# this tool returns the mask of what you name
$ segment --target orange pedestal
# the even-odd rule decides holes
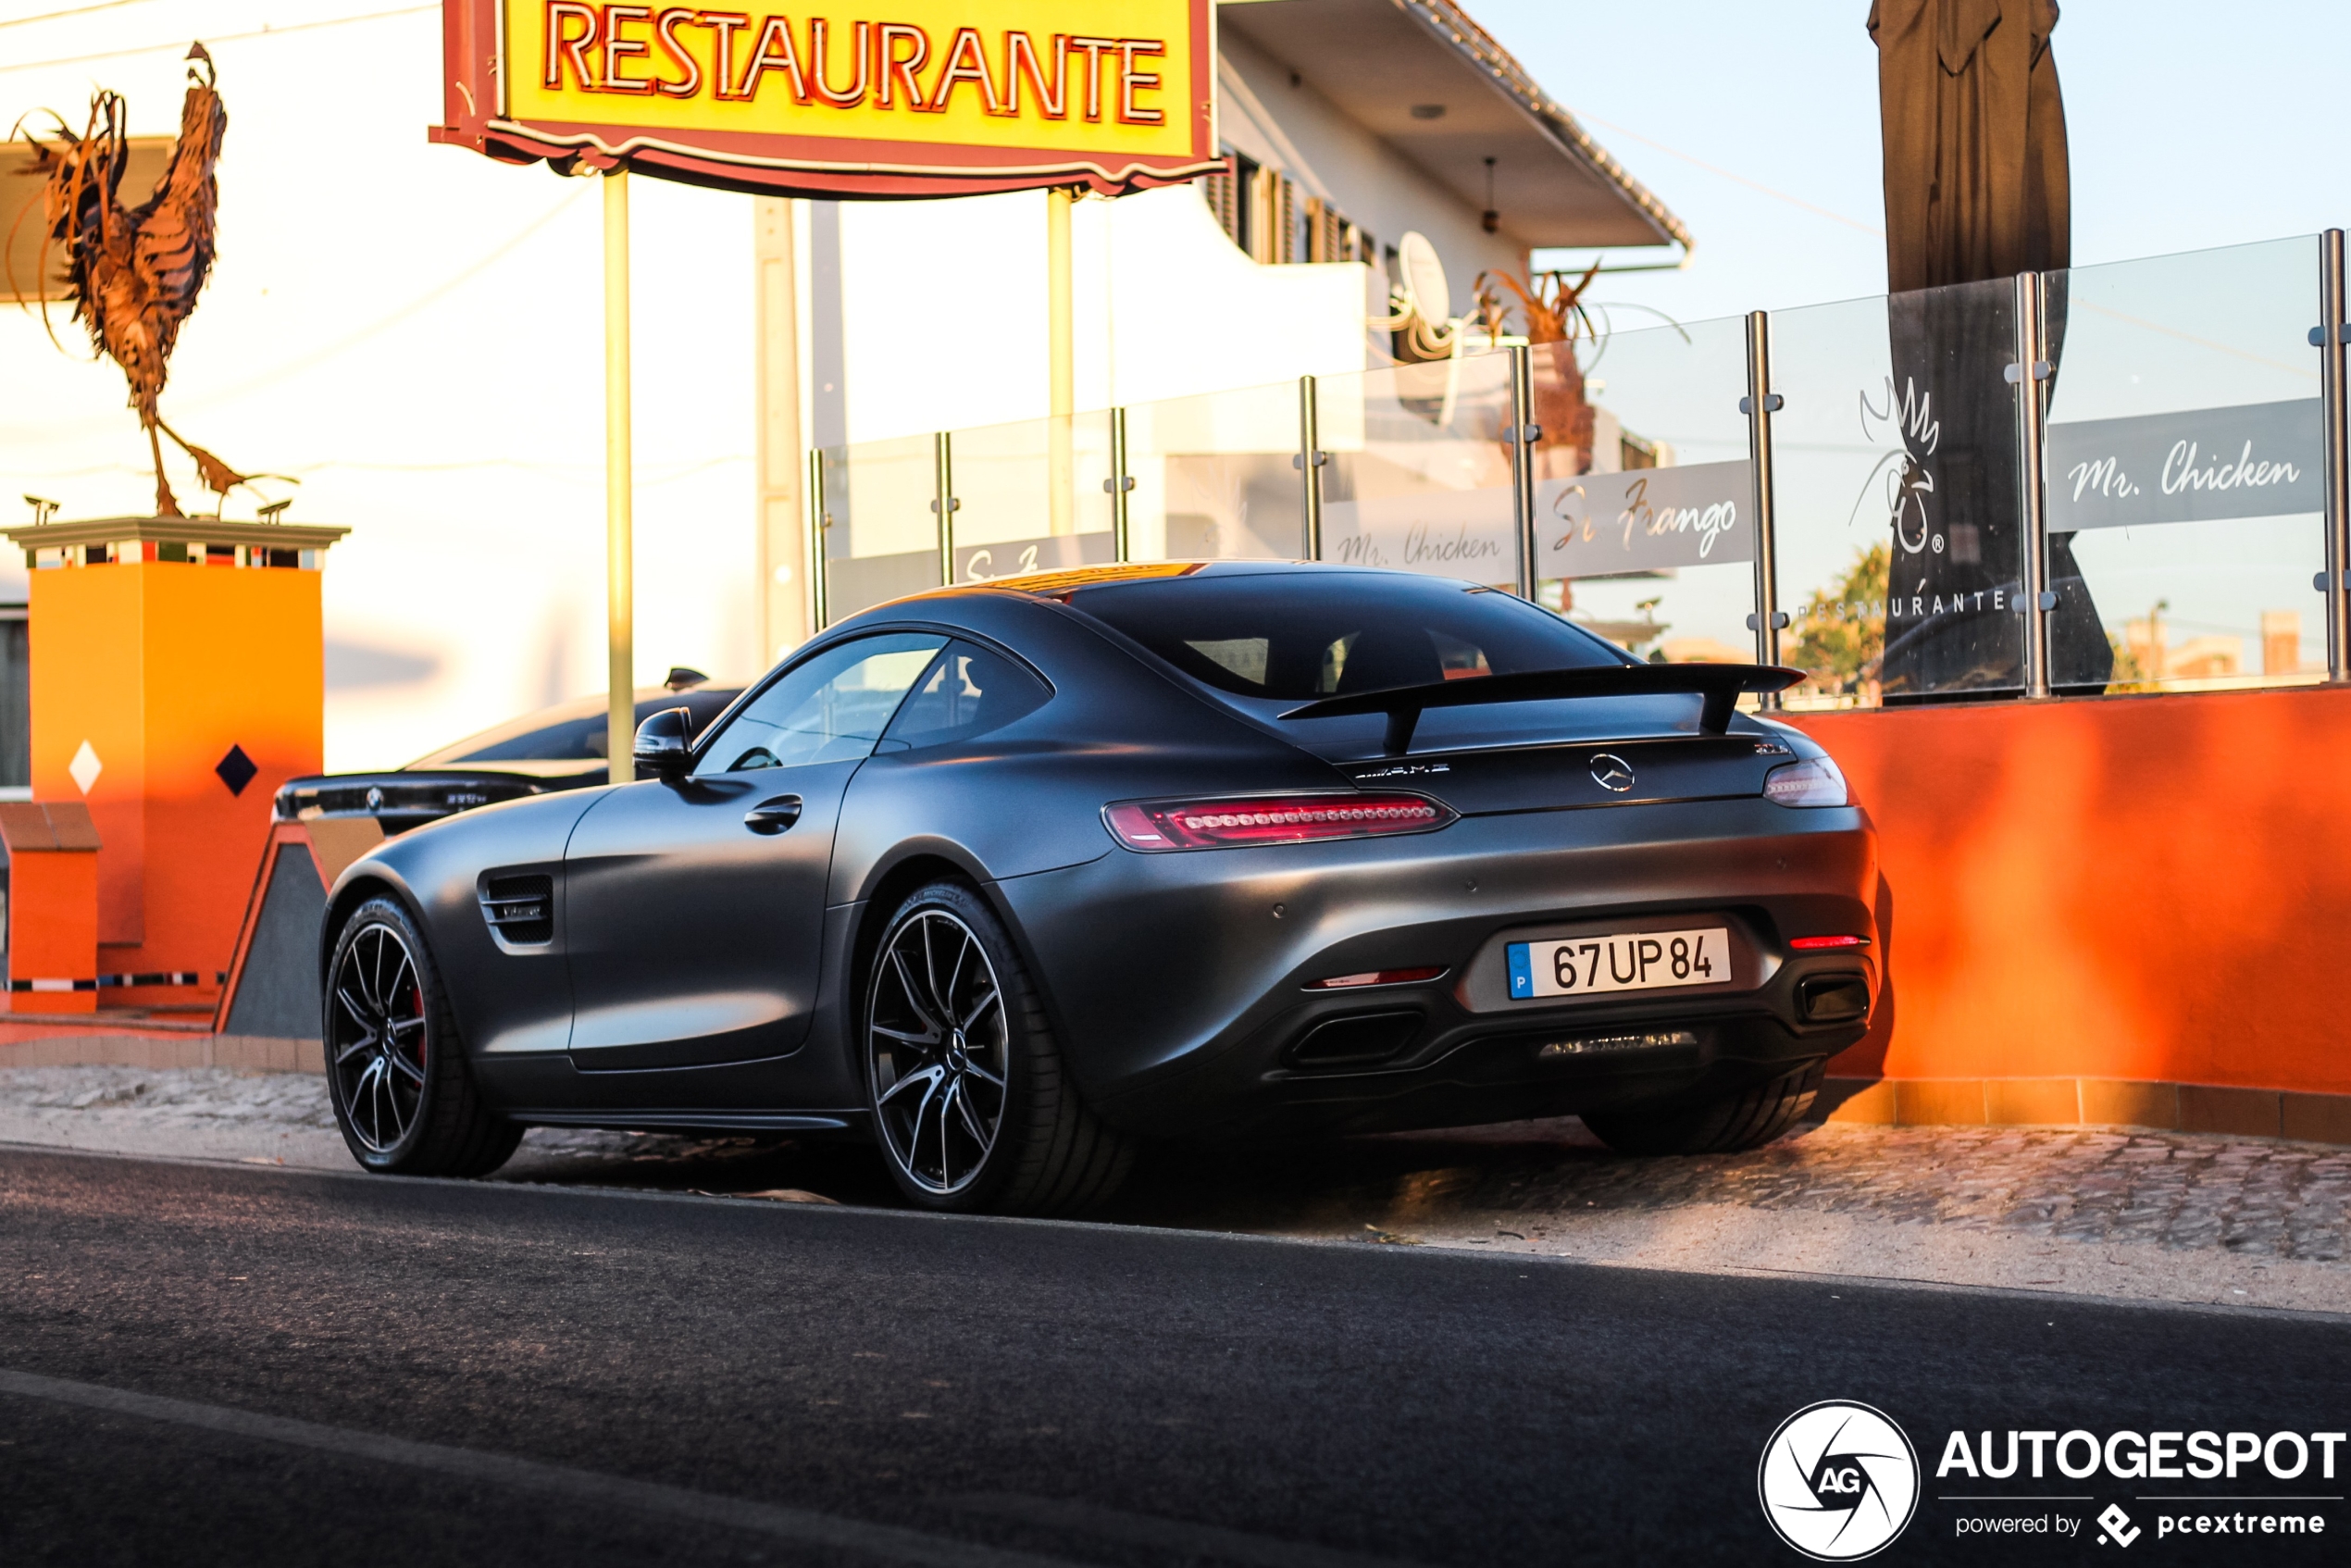
[[[7,851],[8,875],[6,916],[6,995],[0,997],[0,1009],[47,1014],[94,1012],[97,999],[97,859],[100,844],[88,809],[79,803],[0,802],[0,843]]]
[[[198,517],[56,524],[12,531],[30,566],[31,776],[36,799],[84,802],[105,844],[95,856],[98,966],[107,1006],[208,1006],[216,1001],[234,944],[278,786],[322,766],[323,652],[319,561],[342,529],[218,523]]]

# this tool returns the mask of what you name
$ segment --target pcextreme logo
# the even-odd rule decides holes
[[[1899,1537],[1915,1512],[1920,1492],[1920,1464],[1914,1449],[1899,1426],[1873,1406],[1832,1400],[1808,1406],[1785,1420],[1766,1443],[1758,1474],[1759,1494],[1766,1519],[1784,1541],[1806,1557],[1823,1562],[1850,1562],[1872,1556]]]

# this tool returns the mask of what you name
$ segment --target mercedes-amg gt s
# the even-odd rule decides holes
[[[415,829],[351,865],[331,890],[320,952],[332,1102],[355,1156],[379,1172],[484,1173],[506,1158],[527,1126],[803,1130],[873,1138],[910,1201],[953,1211],[1071,1212],[1109,1193],[1141,1139],[1397,1129],[1575,1113],[1617,1149],[1651,1153],[1746,1148],[1779,1135],[1809,1104],[1827,1057],[1862,1036],[1877,992],[1874,835],[1833,761],[1797,729],[1736,710],[1741,694],[1784,689],[1797,673],[1765,666],[1646,665],[1538,605],[1474,584],[1326,565],[1215,563],[1089,568],[932,592],[866,610],[815,639],[704,727],[677,708],[649,717],[636,740],[638,781],[496,803]]]

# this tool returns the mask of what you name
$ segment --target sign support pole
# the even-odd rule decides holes
[[[1050,469],[1049,529],[1055,538],[1075,533],[1073,426],[1075,407],[1074,367],[1074,293],[1071,233],[1074,195],[1066,187],[1046,191],[1049,301],[1050,417],[1049,425]]]
[[[819,563],[806,550],[805,465],[801,458],[800,359],[794,200],[770,197],[758,199],[754,207],[755,312],[757,327],[758,516],[756,524],[757,598],[761,664],[772,663],[812,633],[802,574],[816,570]]]
[[[634,701],[633,694],[633,542],[630,381],[629,236],[627,172],[616,168],[603,178],[607,500],[608,687],[607,753],[610,781],[617,785],[633,781]]]

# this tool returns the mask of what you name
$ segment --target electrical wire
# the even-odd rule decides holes
[[[243,380],[218,390],[192,394],[190,405],[202,408],[230,401],[308,371],[385,331],[442,299],[513,253],[578,205],[589,187],[583,184],[571,191],[509,239],[458,273],[384,316],[330,344]]]
[[[309,371],[387,330],[443,298],[502,260],[578,205],[587,192],[583,187],[576,188],[502,243],[462,270],[386,315],[331,343],[245,380],[214,391],[193,392],[180,406],[200,410],[237,399]],[[68,429],[86,428],[92,421],[77,419]],[[61,432],[53,429],[46,439],[59,439]]]
[[[1579,109],[1575,116],[1711,173],[1741,184],[1771,197],[1883,240],[1884,230],[1772,187],[1670,146],[1642,133]]]
[[[0,29],[15,27],[73,18],[123,7],[131,5],[149,3],[149,0],[99,0],[99,3],[87,5],[26,17],[0,19]]]
[[[499,469],[534,474],[600,488],[603,482],[603,460],[577,462],[543,461],[510,458],[490,458],[437,463],[404,463],[330,458],[314,462],[287,465],[301,477],[336,470],[394,474],[466,472]],[[715,469],[753,464],[752,454],[736,454],[683,462],[678,465],[643,464],[634,486],[641,491],[662,488]],[[59,479],[111,476],[152,478],[152,466],[112,463],[62,470],[18,470],[25,483],[46,483]]]
[[[227,43],[278,37],[323,29],[441,11],[442,6],[435,4],[278,26],[243,32],[215,35],[205,40],[208,47]],[[0,73],[13,73],[185,49],[185,41],[174,42],[27,62],[0,65]]]

